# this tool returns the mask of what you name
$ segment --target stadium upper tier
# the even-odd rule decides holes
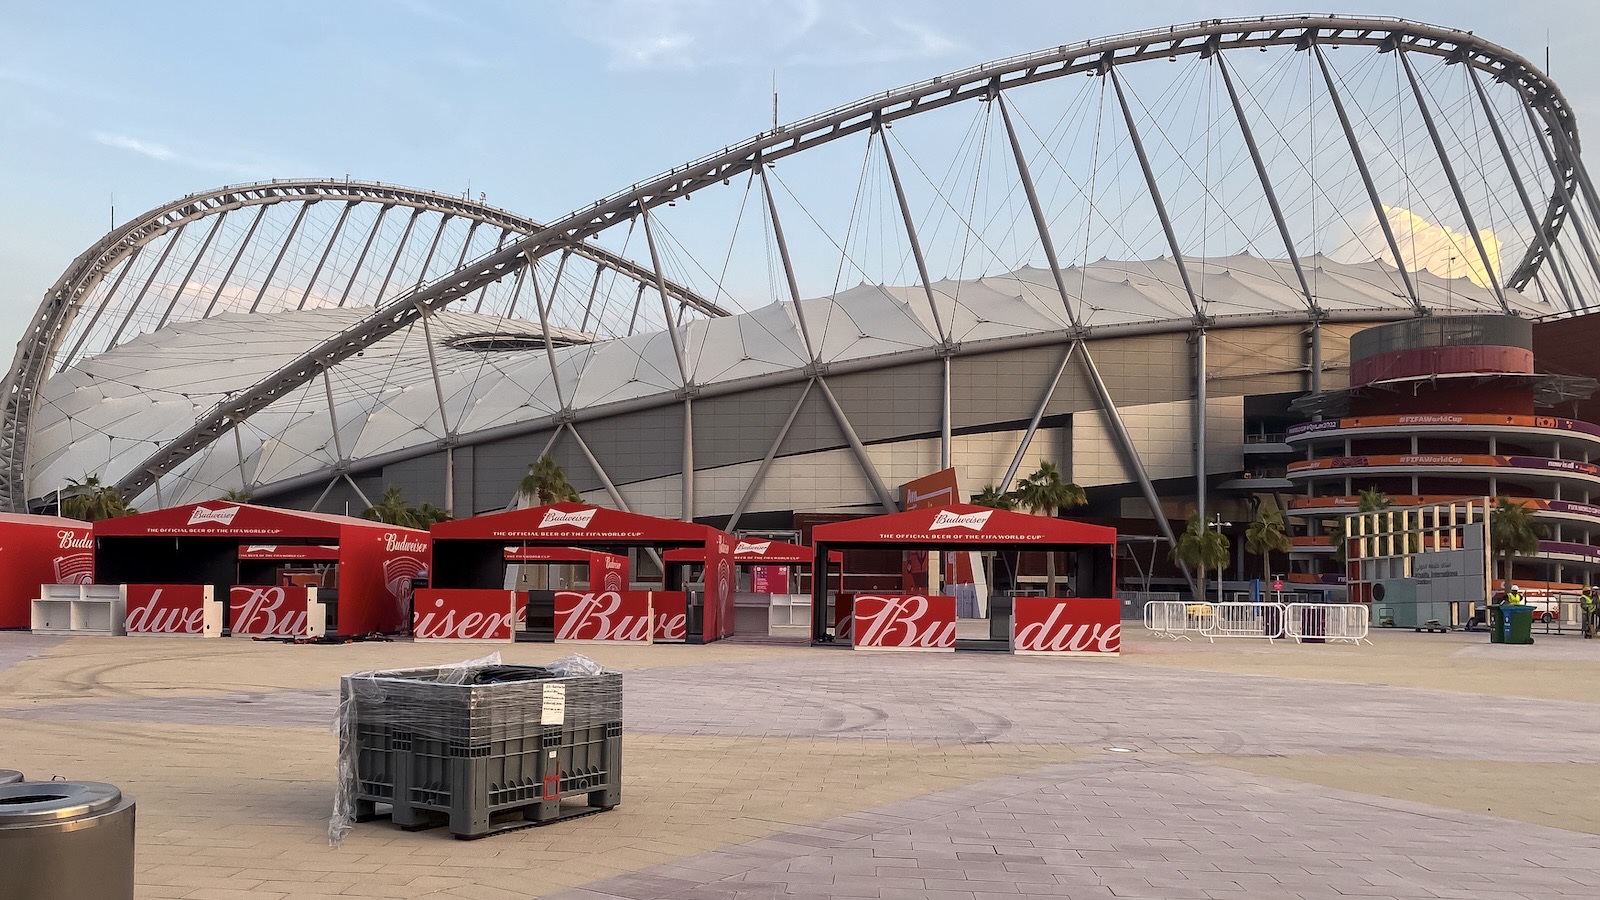
[[[429,333],[414,329],[391,336],[263,410],[238,429],[239,441],[220,441],[162,482],[165,504],[205,499],[242,482],[268,486],[301,476],[415,451],[430,452],[451,433],[461,445],[553,421],[567,407],[578,420],[678,402],[681,385],[672,343],[662,331],[590,343],[588,334],[558,332],[551,367],[538,323],[447,310],[433,315]],[[113,481],[193,423],[195,417],[364,316],[366,311],[345,309],[226,315],[172,325],[76,364],[47,382],[36,418],[30,476],[34,484],[53,484],[91,472]],[[803,303],[820,364],[835,370],[883,368],[926,357],[942,344],[921,288],[863,285]],[[793,304],[777,303],[751,312],[687,323],[682,340],[692,382],[701,394],[725,393],[807,378],[810,361]],[[978,280],[934,282],[940,315],[963,354],[1061,339],[1070,329],[1049,273],[1032,268]],[[1062,272],[1087,314],[1091,338],[1193,328],[1174,264],[1166,259],[1132,262],[1104,261]],[[1185,262],[1204,286],[1216,329],[1310,319],[1287,262],[1237,256]],[[1393,292],[1393,270],[1379,263],[1348,264],[1307,260],[1325,321],[1374,322],[1413,314],[1410,300]],[[1428,308],[1441,312],[1498,311],[1498,298],[1464,278],[1448,282],[1420,272],[1417,282]],[[1512,291],[1508,299],[1525,315],[1549,314],[1550,309]]]

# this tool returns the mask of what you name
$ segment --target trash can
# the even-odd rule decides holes
[[[113,785],[91,782],[18,782],[0,785],[0,895],[36,900],[82,900],[86,898],[132,900],[134,893],[135,802]]]
[[[15,770],[5,769],[0,769],[0,785],[8,784],[24,780],[21,772]]]
[[[1530,644],[1534,643],[1531,631],[1535,608],[1529,605],[1508,605],[1504,605],[1504,644]]]
[[[1489,619],[1489,634],[1491,643],[1505,643],[1508,629],[1504,604],[1493,604],[1487,608]]]

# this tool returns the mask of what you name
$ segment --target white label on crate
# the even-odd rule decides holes
[[[545,684],[543,692],[542,705],[540,721],[540,725],[564,725],[565,701],[565,684]]]

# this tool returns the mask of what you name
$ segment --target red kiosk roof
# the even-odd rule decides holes
[[[813,547],[772,540],[756,539],[739,539],[735,547],[734,560],[738,564],[808,565],[814,562]],[[704,562],[704,553],[693,548],[687,548],[665,552],[664,559],[669,562]],[[843,562],[843,552],[834,551],[829,556],[836,562]]]
[[[455,540],[518,540],[576,545],[587,543],[704,543],[720,532],[708,526],[577,503],[563,503],[495,513],[435,524],[431,530],[434,539]]]
[[[357,518],[212,500],[95,522],[95,536],[198,536],[255,538],[272,537],[338,539],[343,529],[351,528],[374,529],[421,534],[425,532]]]
[[[908,511],[869,518],[818,525],[811,530],[814,544],[885,544],[1004,545],[1027,544],[1058,545],[1115,545],[1116,533],[1114,528],[1006,511],[966,504],[953,504],[942,507]]]

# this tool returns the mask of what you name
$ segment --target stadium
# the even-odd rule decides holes
[[[587,501],[754,534],[805,536],[809,523],[899,509],[901,484],[952,467],[964,494],[1011,484],[1047,459],[1085,490],[1089,504],[1066,515],[1113,526],[1125,537],[1122,588],[1181,584],[1160,549],[1192,514],[1234,537],[1228,587],[1284,570],[1305,590],[1341,592],[1327,531],[1363,489],[1418,503],[1445,495],[1529,498],[1552,539],[1517,571],[1553,584],[1588,583],[1600,562],[1600,449],[1590,300],[1600,291],[1600,199],[1581,161],[1578,124],[1559,88],[1525,57],[1474,34],[1400,19],[1296,16],[1205,22],[1065,44],[891,89],[722,148],[560,217],[531,219],[464,196],[344,179],[281,180],[193,193],[124,223],[72,261],[45,294],[9,372],[0,440],[0,500],[10,511],[52,511],[67,480],[96,476],[145,510],[246,492],[259,503],[327,512],[368,508],[390,487],[463,516],[507,508],[531,462],[549,452]],[[1293,561],[1245,560],[1243,529],[1266,501],[1291,514]]]

